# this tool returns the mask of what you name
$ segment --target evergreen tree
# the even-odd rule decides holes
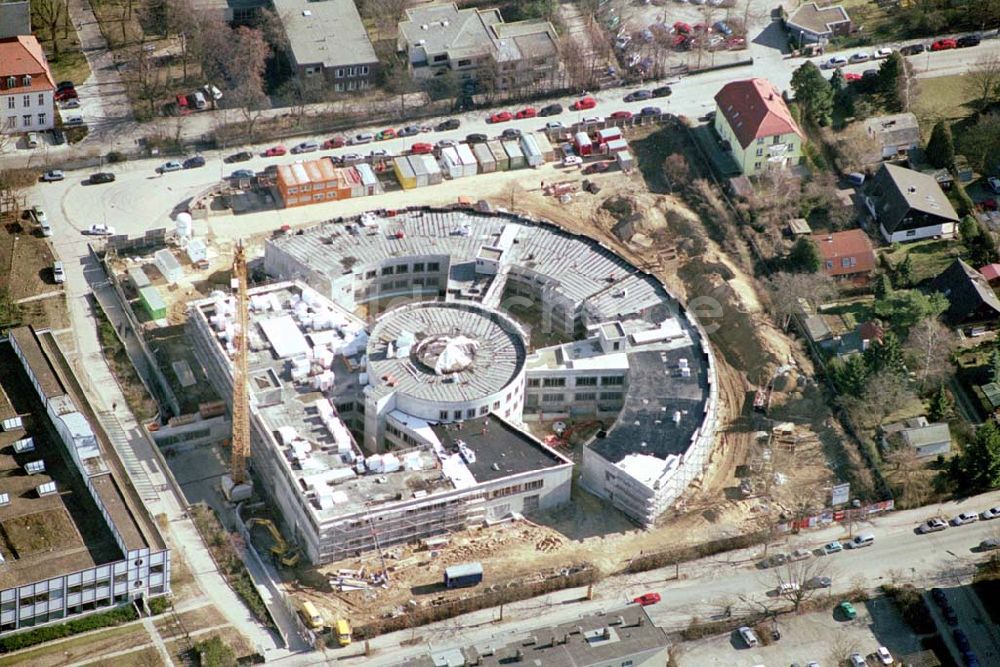
[[[883,337],[883,341],[873,343],[864,353],[864,361],[870,373],[877,373],[884,370],[897,373],[905,372],[905,365],[902,347],[898,336],[890,330]]]
[[[884,272],[877,274],[874,287],[874,293],[876,300],[882,300],[892,295],[893,287],[890,279],[887,273]]]
[[[1000,382],[1000,348],[995,348],[991,354],[989,365],[990,375],[989,377],[990,381],[995,383]]]
[[[822,259],[816,243],[806,236],[802,236],[794,244],[788,256],[787,261],[790,270],[794,272],[807,273],[816,273],[820,268]]]
[[[993,420],[988,420],[978,428],[975,439],[966,444],[957,467],[957,471],[960,477],[959,482],[970,487],[965,490],[984,490],[1000,485],[1000,428]]]
[[[942,120],[935,125],[925,150],[926,155],[929,161],[934,167],[939,168],[951,169],[954,164],[955,153],[953,139],[950,127],[946,122]]]
[[[895,287],[902,288],[906,288],[911,286],[913,281],[913,264],[911,256],[908,252],[903,260],[896,266],[894,271],[895,277]]]
[[[973,216],[969,215],[962,218],[958,229],[961,242],[968,247],[981,232],[978,222]]]
[[[817,66],[808,60],[793,73],[791,85],[795,95],[795,100],[802,106],[807,118],[823,126],[829,122],[833,100],[833,89],[825,79]]]
[[[929,402],[928,417],[933,422],[938,422],[950,419],[954,413],[954,399],[942,383],[932,396]]]
[[[830,79],[830,85],[835,94],[847,88],[847,83],[842,70],[838,68],[834,70],[834,71]]]
[[[832,366],[832,378],[839,391],[849,396],[860,397],[864,392],[869,374],[867,365],[861,355],[856,354],[850,356],[844,361]]]
[[[890,111],[897,111],[902,110],[902,101],[900,97],[900,90],[902,79],[906,74],[906,63],[903,57],[898,51],[894,51],[879,67],[876,83],[877,90],[884,102],[884,106]]]

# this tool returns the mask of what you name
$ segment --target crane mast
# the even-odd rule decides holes
[[[227,495],[232,501],[249,497],[251,489],[246,467],[250,451],[250,432],[249,415],[247,339],[249,331],[248,298],[248,281],[245,251],[242,241],[238,241],[234,250],[231,285],[236,301],[236,325],[234,339],[232,415],[231,468]]]

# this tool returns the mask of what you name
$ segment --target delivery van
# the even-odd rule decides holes
[[[339,646],[347,646],[351,644],[351,640],[352,630],[349,622],[345,619],[337,619],[334,625],[334,632]]]
[[[307,626],[311,629],[318,630],[324,627],[323,619],[311,601],[306,601],[301,604],[300,613]]]

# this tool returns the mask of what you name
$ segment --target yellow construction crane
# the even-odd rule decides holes
[[[231,460],[231,469],[229,479],[223,478],[223,490],[230,501],[238,501],[248,499],[252,492],[251,482],[247,475],[246,466],[250,451],[250,440],[248,378],[247,339],[249,328],[248,301],[248,278],[245,251],[242,241],[237,241],[234,251],[231,285],[236,301],[236,323],[234,341],[232,417]]]

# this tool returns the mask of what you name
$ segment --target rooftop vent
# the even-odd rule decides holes
[[[430,27],[426,24],[422,24],[421,27],[422,30],[428,30],[429,28]]]
[[[311,10],[307,10],[309,9],[305,10],[302,10],[302,16],[304,17],[308,17],[312,16],[312,14]]]

